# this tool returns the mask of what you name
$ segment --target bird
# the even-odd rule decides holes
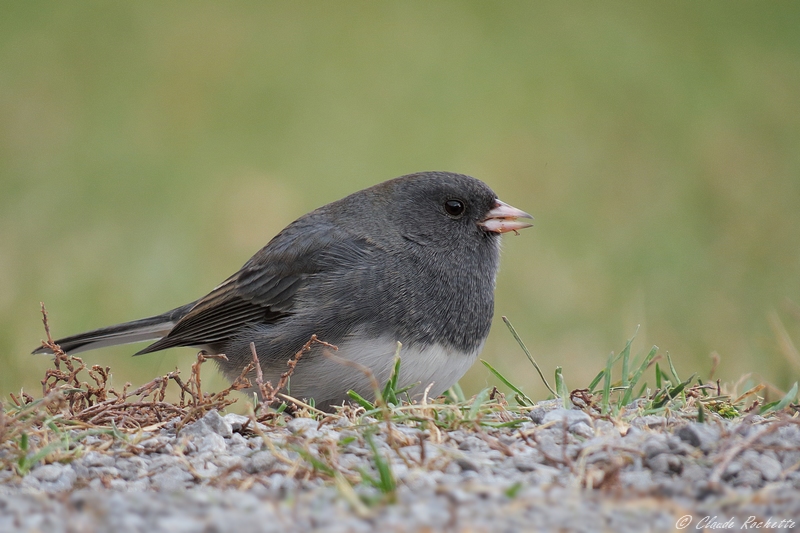
[[[237,271],[202,298],[161,314],[57,339],[55,343],[70,355],[99,348],[145,341],[155,341],[133,355],[142,355],[174,347],[193,347],[214,355],[221,372],[233,382],[253,359],[252,342],[266,382],[277,383],[290,360],[313,336],[338,348],[333,358],[324,344],[314,344],[297,362],[289,381],[291,397],[312,400],[318,409],[329,410],[350,400],[349,389],[368,399],[375,399],[369,373],[382,384],[390,378],[400,342],[398,389],[409,387],[408,398],[437,397],[453,386],[474,363],[488,336],[494,310],[494,292],[499,263],[501,234],[531,227],[532,215],[501,201],[483,181],[463,174],[429,170],[385,181],[313,210],[285,227]],[[44,344],[32,353],[53,353]],[[341,364],[344,358],[357,365]]]

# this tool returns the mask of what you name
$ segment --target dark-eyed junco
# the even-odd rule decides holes
[[[241,269],[201,299],[156,316],[78,334],[55,341],[68,353],[133,342],[157,340],[135,355],[186,345],[229,358],[218,363],[228,379],[235,379],[251,358],[250,342],[254,342],[266,380],[276,384],[289,359],[314,335],[339,347],[336,355],[367,366],[382,384],[391,373],[398,340],[402,343],[399,387],[414,385],[409,394],[418,396],[433,382],[428,394],[434,398],[454,384],[474,362],[488,334],[493,313],[495,279],[498,268],[501,233],[529,227],[530,215],[498,200],[494,192],[481,181],[465,175],[443,172],[423,172],[386,181],[314,210],[289,225],[256,254]],[[328,408],[348,399],[346,392],[352,388],[367,399],[373,396],[368,378],[360,371],[324,356],[318,344],[298,362],[290,381],[292,397],[314,399],[318,407]],[[41,347],[33,353],[47,353]]]

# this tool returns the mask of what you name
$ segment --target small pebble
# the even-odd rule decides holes
[[[33,470],[32,475],[40,481],[49,482],[54,482],[61,476],[63,467],[59,464],[48,464],[39,467]]]

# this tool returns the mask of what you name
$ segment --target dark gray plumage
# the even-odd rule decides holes
[[[230,278],[199,300],[157,316],[79,334],[56,341],[68,354],[105,346],[158,339],[136,355],[178,346],[193,346],[211,353],[225,353],[229,360],[218,363],[227,377],[233,380],[251,359],[249,344],[254,341],[265,377],[275,384],[291,358],[313,335],[340,348],[336,354],[368,366],[381,383],[389,377],[397,342],[402,342],[400,386],[420,383],[410,393],[417,396],[433,381],[429,394],[434,397],[453,385],[474,361],[488,334],[493,312],[494,285],[498,266],[500,233],[528,227],[531,216],[499,201],[491,189],[473,177],[445,172],[425,172],[389,180],[312,211],[286,227]],[[323,409],[342,402],[351,388],[368,398],[373,394],[363,373],[325,357],[319,345],[301,359],[292,377],[290,394],[300,398],[313,398]]]

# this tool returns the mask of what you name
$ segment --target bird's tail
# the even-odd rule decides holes
[[[97,329],[62,338],[55,341],[66,353],[73,354],[104,347],[120,345],[137,342],[160,339],[169,333],[176,323],[195,303],[180,307],[159,315]],[[36,354],[52,354],[52,350],[44,346],[40,346],[31,353]]]

